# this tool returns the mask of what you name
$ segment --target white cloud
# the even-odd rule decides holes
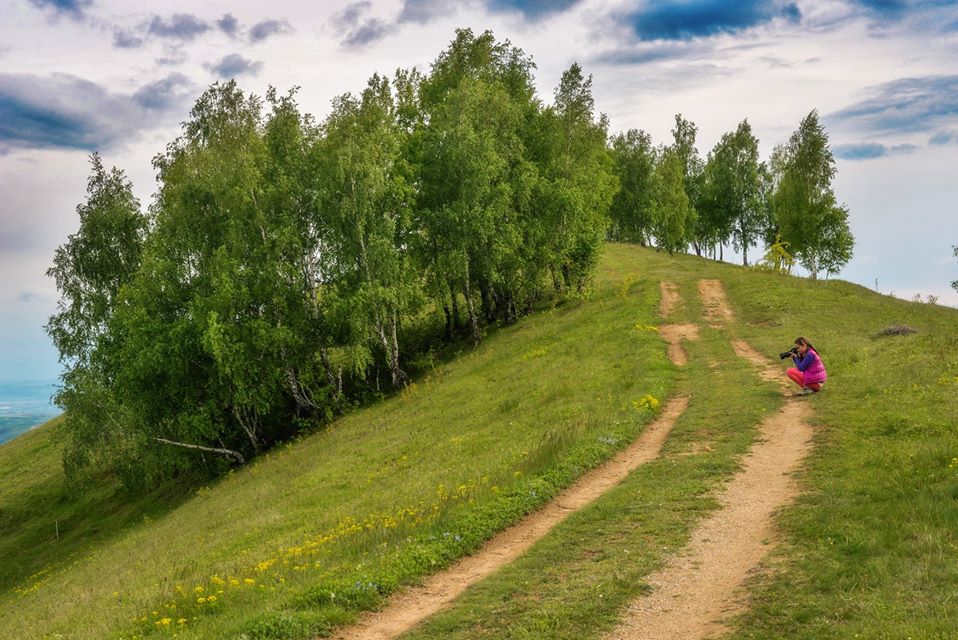
[[[15,148],[68,148],[92,151],[127,142],[145,128],[151,128],[168,118],[170,110],[181,106],[192,85],[181,73],[173,73],[157,81],[142,86],[130,95],[114,93],[91,81],[64,73],[57,73],[46,76],[0,73],[0,153]]]

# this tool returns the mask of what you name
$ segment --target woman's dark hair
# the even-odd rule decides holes
[[[800,337],[796,338],[794,342],[796,345],[800,344],[804,344],[809,349],[814,350],[817,354],[817,349],[815,349],[811,343],[804,337],[800,336]]]

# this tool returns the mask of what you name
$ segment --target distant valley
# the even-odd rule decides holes
[[[56,382],[50,379],[42,381],[0,382],[0,444],[8,441],[32,427],[47,421],[61,412],[51,401],[56,388]]]

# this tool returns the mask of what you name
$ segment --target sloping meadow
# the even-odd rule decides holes
[[[131,500],[104,484],[78,498],[64,492],[53,424],[0,447],[0,636],[14,638],[305,638],[348,622],[399,586],[450,563],[531,510],[634,438],[655,415],[646,396],[662,401],[677,390],[689,391],[703,416],[718,407],[760,407],[775,391],[755,388],[743,362],[741,399],[732,385],[716,394],[688,387],[709,378],[707,353],[721,348],[717,334],[694,349],[694,370],[678,371],[666,360],[665,345],[655,331],[660,279],[684,282],[678,317],[690,321],[702,314],[690,283],[699,278],[721,278],[736,317],[726,329],[774,359],[802,334],[821,352],[830,373],[824,392],[810,398],[816,431],[814,451],[800,477],[803,494],[776,519],[782,533],[772,561],[749,582],[749,610],[734,621],[732,637],[949,637],[958,622],[953,554],[958,543],[958,311],[896,300],[841,281],[811,281],[622,245],[607,245],[589,298],[541,310],[416,379],[409,389],[334,422],[328,429],[302,438],[188,496],[157,493]],[[564,529],[593,542],[614,529],[630,502],[623,486],[611,498],[623,507],[593,510]],[[495,628],[533,632],[543,621],[530,613],[525,621],[489,589],[470,596],[477,617],[494,611]],[[673,527],[663,527],[652,518],[642,545],[644,555],[680,545]],[[585,552],[559,535],[548,540],[549,566],[563,566]],[[583,637],[600,637],[615,608],[576,615]],[[694,466],[703,449],[680,439],[665,446],[683,464]],[[514,585],[535,584],[536,563],[526,560],[504,572]],[[703,483],[726,472],[705,455],[697,476]],[[531,602],[565,625],[566,609],[530,598]],[[743,422],[735,442],[735,451],[744,451],[751,422]],[[676,503],[663,502],[670,519],[688,497],[684,489]],[[647,492],[676,484],[650,480]],[[915,333],[883,331],[904,324]],[[687,438],[702,436],[690,421]]]
[[[654,327],[659,282],[642,278],[641,252],[633,251],[603,266],[589,298],[540,311],[433,369],[401,392],[372,407],[355,411],[323,431],[284,446],[185,498],[138,498],[141,512],[113,518],[112,513],[130,510],[123,493],[103,490],[94,498],[73,498],[61,488],[63,481],[50,426],[31,435],[49,454],[35,458],[16,441],[0,450],[0,469],[34,469],[17,479],[17,491],[7,491],[0,511],[30,494],[38,499],[23,530],[4,528],[13,544],[0,546],[17,569],[7,574],[0,606],[0,626],[10,638],[214,637],[306,637],[352,618],[401,584],[449,563],[554,495],[562,487],[630,442],[652,417],[654,404],[668,395],[674,376]],[[104,515],[99,523],[83,516],[86,511]],[[71,501],[84,500],[82,511]]]

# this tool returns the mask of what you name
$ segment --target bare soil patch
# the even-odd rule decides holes
[[[659,313],[661,317],[665,318],[671,315],[679,303],[680,299],[677,285],[670,281],[660,281],[660,292],[661,292]]]
[[[674,397],[667,402],[663,411],[630,446],[604,465],[588,473],[541,509],[493,538],[474,554],[463,559],[447,569],[427,578],[422,585],[404,590],[391,598],[384,609],[364,615],[357,624],[339,631],[334,637],[340,640],[368,640],[393,638],[410,629],[429,616],[451,604],[465,589],[515,559],[572,513],[584,507],[620,482],[634,469],[658,456],[662,446],[676,421],[688,406],[688,397]]]
[[[745,341],[740,339],[736,339],[731,342],[733,349],[737,356],[750,362],[758,368],[759,375],[764,379],[779,384],[783,391],[790,388],[789,381],[785,373],[774,366],[769,364],[769,360],[761,353]]]
[[[697,340],[699,333],[698,325],[692,324],[677,324],[673,325],[663,325],[659,327],[660,334],[665,338],[668,343],[668,355],[673,364],[680,366],[684,366],[688,361],[688,356],[681,344],[681,340]]]
[[[706,319],[709,325],[714,328],[722,328],[732,319],[733,315],[727,302],[721,281],[717,280],[700,280],[698,283],[698,290],[704,305]]]

